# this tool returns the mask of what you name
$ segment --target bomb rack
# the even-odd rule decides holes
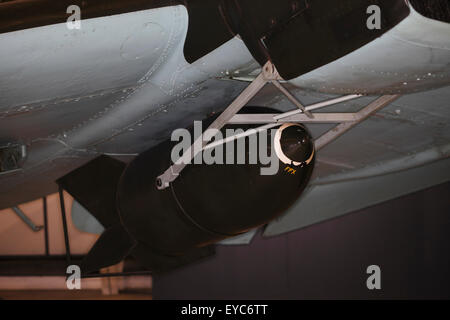
[[[317,103],[309,106],[305,106],[283,86],[282,81],[284,81],[280,76],[275,66],[269,61],[264,66],[261,72],[249,85],[221,114],[206,130],[219,130],[228,124],[261,124],[263,126],[256,129],[256,131],[265,130],[286,123],[333,123],[338,125],[315,140],[315,147],[317,151],[321,149],[355,127],[356,126],[400,97],[402,95],[383,95],[356,113],[312,113],[311,111],[320,109],[362,97],[362,94],[357,94],[347,95]],[[273,85],[291,102],[296,106],[296,109],[285,113],[277,114],[239,114],[237,113],[269,83]],[[197,154],[206,148],[212,147],[200,136],[182,156],[178,161],[171,166],[161,175],[156,180],[156,184],[159,190],[163,190],[169,187],[171,182],[175,181],[186,166],[186,159],[192,160]],[[241,138],[241,136],[233,136],[218,142],[214,142],[214,145],[228,142],[234,139]]]

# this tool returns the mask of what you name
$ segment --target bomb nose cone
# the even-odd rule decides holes
[[[292,124],[288,123],[280,127],[276,134],[274,144],[276,154],[282,162],[289,165],[300,166],[309,164],[313,160],[315,152],[312,138],[304,127],[299,124]]]

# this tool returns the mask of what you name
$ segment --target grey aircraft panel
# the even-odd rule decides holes
[[[264,232],[264,236],[274,236],[297,230],[359,210],[427,188],[450,181],[450,160],[449,158],[412,169],[370,178],[346,181],[321,185],[312,185],[295,205],[281,218],[269,224]]]
[[[71,217],[75,227],[79,230],[85,232],[95,234],[100,234],[104,232],[104,228],[96,218],[92,215],[80,204],[75,200],[74,200],[72,204],[71,213]]]
[[[321,150],[318,156],[318,162],[314,176],[309,188],[295,206],[282,217],[267,227],[264,234],[270,236],[276,235],[306,227],[313,224],[330,219],[445,182],[450,181],[450,86],[436,90],[404,96],[369,120]],[[334,106],[326,111],[351,110],[354,106]],[[322,130],[310,126],[311,130],[316,133]],[[362,103],[362,99],[351,103]]]
[[[439,80],[441,84],[448,85],[450,81],[449,57],[450,53],[450,24],[427,18],[418,13],[411,6],[411,14],[390,31],[370,43],[332,63],[323,66],[311,72],[291,81],[298,86],[324,92],[340,94],[347,93],[381,94],[415,92],[437,88],[436,81]],[[330,82],[329,79],[336,79]]]

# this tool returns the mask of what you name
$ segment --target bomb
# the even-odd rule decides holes
[[[134,256],[142,265],[156,273],[170,270],[210,255],[214,252],[213,244],[225,239],[237,236],[268,223],[282,214],[299,198],[310,179],[315,164],[315,152],[312,138],[303,125],[286,123],[270,130],[252,134],[228,143],[226,150],[219,156],[224,158],[220,164],[188,164],[167,189],[159,190],[156,183],[157,177],[173,164],[171,155],[176,143],[170,139],[139,155],[127,165],[113,158],[102,156],[58,180],[59,184],[93,215],[106,229],[83,261],[81,268],[85,274],[119,262],[129,255]],[[274,174],[264,175],[261,170],[264,164],[252,161],[255,152],[263,151],[277,159],[279,168]],[[222,131],[232,128],[246,131],[254,129],[250,126],[227,125]],[[230,159],[230,149],[235,160],[242,159],[232,164],[227,164],[226,158]],[[265,133],[267,143],[260,143]],[[219,143],[216,148],[224,147]],[[213,121],[209,118],[206,123]]]

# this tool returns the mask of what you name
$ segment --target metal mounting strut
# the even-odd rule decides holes
[[[319,150],[362,122],[378,111],[385,107],[400,97],[402,95],[386,95],[380,97],[358,112],[354,113],[312,113],[311,111],[359,98],[364,95],[358,94],[348,95],[328,100],[308,106],[305,106],[282,85],[281,81],[283,81],[275,67],[271,62],[267,62],[258,76],[249,85],[221,114],[208,128],[206,132],[210,130],[219,130],[228,124],[259,124],[263,125],[255,131],[267,130],[283,123],[337,123],[339,125],[318,138],[315,142],[316,150]],[[237,114],[267,83],[271,83],[283,93],[297,108],[288,112],[279,114]],[[202,136],[197,139],[183,155],[156,180],[157,188],[163,190],[169,187],[171,182],[175,181],[179,175],[186,166],[186,162],[190,162],[198,153],[210,148],[249,135],[245,133],[238,136],[231,137],[208,144],[208,140]]]

